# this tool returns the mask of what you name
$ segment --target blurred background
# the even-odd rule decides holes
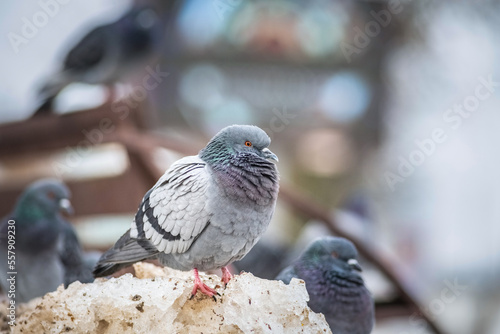
[[[256,124],[272,137],[271,149],[278,155],[283,197],[265,237],[236,268],[269,279],[297,257],[311,239],[331,231],[327,224],[310,213],[310,202],[325,212],[338,231],[375,253],[380,262],[363,261],[365,279],[380,305],[393,305],[380,312],[374,333],[432,333],[417,311],[409,311],[398,301],[398,291],[380,268],[380,264],[393,272],[404,289],[417,300],[426,316],[445,333],[500,333],[500,178],[494,176],[500,168],[500,154],[493,149],[500,136],[494,129],[500,122],[500,75],[499,4],[492,1],[477,2],[433,1],[250,0],[108,1],[25,0],[0,2],[0,207],[1,217],[10,212],[20,191],[32,180],[49,176],[62,178],[72,190],[76,214],[71,219],[86,250],[105,250],[128,228],[142,196],[155,183],[155,174],[183,155],[196,153],[219,129],[231,124]],[[40,103],[38,92],[43,83],[61,68],[66,54],[90,29],[117,20],[134,5],[153,5],[160,35],[150,53],[134,64],[134,70],[107,88],[102,85],[70,84],[55,98],[53,114],[30,118]],[[303,206],[291,205],[290,193],[298,195]]]

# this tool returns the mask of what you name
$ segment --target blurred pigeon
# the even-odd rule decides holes
[[[371,332],[374,324],[374,304],[372,296],[365,286],[363,280],[358,272],[361,268],[357,261],[357,250],[351,242],[343,238],[329,236],[317,239],[310,245],[297,261],[282,271],[276,278],[287,284],[294,278],[304,279],[310,298],[309,305],[313,311],[323,313],[334,334],[366,334]]]
[[[68,285],[74,281],[79,280],[84,283],[93,281],[90,269],[84,265],[82,257],[82,250],[72,226],[64,220],[60,213],[61,210],[71,214],[72,209],[69,199],[70,193],[67,187],[59,181],[51,179],[44,179],[33,183],[22,193],[12,213],[0,223],[0,256],[4,259],[13,254],[8,252],[8,244],[15,246],[11,250],[15,255],[15,263],[9,263],[5,260],[0,261],[0,284],[4,292],[10,291],[7,280],[10,276],[9,272],[17,272],[15,298],[16,302],[26,302],[33,298],[41,296],[48,292],[55,291],[60,284]]]
[[[185,157],[174,163],[144,197],[131,228],[101,258],[94,271],[94,277],[107,276],[135,262],[146,259],[157,258],[161,264],[179,270],[187,271],[194,269],[195,285],[192,292],[193,297],[199,289],[203,293],[213,297],[217,292],[200,281],[198,269],[203,271],[221,268],[223,273],[222,281],[226,284],[231,278],[227,265],[244,257],[266,230],[274,211],[279,188],[278,181],[278,172],[274,164],[267,159],[278,161],[278,157],[268,149],[270,139],[265,132],[256,126],[234,125],[225,128],[212,138],[205,148],[196,156]]]
[[[34,115],[42,115],[51,112],[53,100],[60,91],[72,82],[81,82],[89,84],[99,84],[112,85],[147,61],[160,47],[165,28],[156,12],[151,7],[143,6],[138,6],[131,9],[115,22],[95,28],[79,41],[67,54],[61,70],[47,81],[41,89],[39,93],[41,105]]]

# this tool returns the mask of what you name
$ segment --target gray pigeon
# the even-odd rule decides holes
[[[133,8],[115,22],[95,28],[91,31],[70,50],[66,56],[61,70],[47,81],[38,93],[41,104],[35,115],[47,114],[51,111],[53,101],[57,94],[70,83],[77,82],[92,84],[103,84],[110,85],[115,83],[147,61],[152,54],[160,48],[163,35],[165,28],[156,12],[152,8],[145,6],[138,6]]]
[[[82,257],[82,250],[72,226],[64,220],[60,213],[61,210],[70,213],[72,209],[69,199],[70,193],[67,187],[58,180],[44,179],[33,183],[21,194],[13,212],[0,223],[0,255],[3,260],[13,254],[8,252],[8,245],[13,244],[14,248],[10,250],[15,253],[15,263],[9,263],[5,260],[0,261],[0,284],[4,292],[9,292],[9,285],[7,280],[10,276],[7,272],[17,272],[15,298],[16,302],[21,303],[55,290],[61,283],[66,286],[79,279],[83,283],[94,281],[90,269],[84,265]]]
[[[371,332],[374,325],[374,304],[372,296],[365,286],[363,280],[358,272],[361,268],[357,261],[357,250],[351,242],[343,238],[329,236],[317,239],[310,245],[297,261],[282,271],[276,278],[287,284],[294,278],[300,278],[306,282],[306,288],[310,297],[309,306],[315,312],[323,313],[334,334],[367,334]]]
[[[279,161],[277,156],[268,149],[270,139],[265,132],[256,126],[234,125],[225,128],[212,138],[205,148],[200,151],[198,155],[183,158],[174,163],[144,197],[130,229],[101,258],[93,272],[95,277],[107,276],[135,262],[156,257],[160,263],[174,269],[185,271],[194,269],[195,285],[192,292],[193,297],[198,290],[207,295],[214,296],[217,292],[200,281],[198,269],[203,271],[221,268],[223,273],[222,281],[226,284],[232,277],[226,266],[244,257],[258,240],[267,228],[274,211],[279,188],[278,181],[279,177],[275,164],[267,160]]]

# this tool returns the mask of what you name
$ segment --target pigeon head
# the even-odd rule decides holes
[[[121,45],[124,54],[131,58],[141,57],[154,49],[161,40],[161,25],[159,17],[153,9],[147,6],[141,6],[130,10],[118,23],[117,28],[120,33],[119,36],[124,39]]]
[[[199,157],[208,163],[222,163],[239,155],[253,156],[256,161],[269,159],[278,162],[278,157],[268,149],[271,141],[269,137],[263,130],[256,126],[248,125],[232,125],[223,129],[212,138],[205,148],[200,151]]]
[[[53,179],[43,179],[30,184],[21,195],[16,207],[15,212],[16,217],[37,218],[55,216],[61,211],[72,214],[72,207],[69,200],[70,196],[70,191],[63,182]]]
[[[356,271],[360,271],[362,270],[357,260],[358,254],[356,249],[352,242],[344,238],[327,236],[317,239],[310,245],[302,256],[302,258],[310,261],[314,264],[321,264],[322,267],[326,266],[330,267],[334,270],[357,275]]]

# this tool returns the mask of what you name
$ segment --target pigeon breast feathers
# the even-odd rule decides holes
[[[181,159],[173,164],[152,189],[145,195],[132,226],[130,234],[131,238],[147,239],[161,252],[168,253],[185,253],[196,239],[208,225],[211,214],[207,209],[208,196],[207,192],[210,182],[210,177],[208,173],[206,163],[197,156],[191,156]]]

